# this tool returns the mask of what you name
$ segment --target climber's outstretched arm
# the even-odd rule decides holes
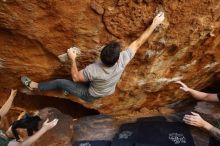
[[[153,22],[150,27],[146,29],[144,33],[136,40],[130,44],[128,48],[132,49],[132,50],[135,54],[139,48],[145,43],[148,38],[152,33],[157,26],[163,22],[164,18],[164,14],[165,13],[161,12],[154,18]]]
[[[13,102],[15,95],[16,97],[17,90],[13,90],[12,88],[10,96],[6,102],[5,103],[0,110],[0,116],[1,118],[5,116],[8,112],[10,109]]]
[[[69,48],[67,52],[69,57],[71,61],[71,74],[73,81],[78,82],[84,82],[85,80],[83,75],[83,71],[79,71],[76,64],[76,53],[74,52],[70,49]]]

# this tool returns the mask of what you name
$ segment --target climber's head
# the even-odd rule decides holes
[[[102,62],[104,62],[102,63],[109,67],[113,66],[118,60],[120,55],[121,50],[121,46],[120,43],[116,42],[117,41],[113,41],[109,43],[102,49],[100,57]]]

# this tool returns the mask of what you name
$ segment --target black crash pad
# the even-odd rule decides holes
[[[137,143],[145,144],[149,144],[163,146],[195,146],[194,142],[189,129],[188,126],[182,123],[176,122],[141,122],[141,124],[139,124],[138,136],[137,137]]]
[[[109,141],[78,141],[74,143],[73,146],[110,146],[111,142]]]

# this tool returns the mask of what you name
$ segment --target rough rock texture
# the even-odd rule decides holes
[[[177,85],[168,83],[177,80],[183,80],[190,86],[197,89],[201,89],[212,83],[215,74],[220,72],[219,64],[220,58],[220,22],[219,18],[220,14],[220,0],[214,0],[146,0],[65,0],[61,1],[57,0],[6,0],[0,2],[0,88],[20,88],[20,91],[27,93],[22,87],[19,79],[21,75],[27,75],[36,81],[42,81],[57,78],[65,78],[69,77],[69,65],[60,63],[57,56],[65,52],[68,47],[76,46],[81,48],[82,54],[78,59],[78,66],[81,69],[98,58],[99,48],[109,41],[115,39],[121,41],[124,47],[137,38],[151,22],[156,13],[161,10],[165,11],[166,19],[163,25],[156,30],[150,38],[137,53],[134,59],[127,67],[117,87],[117,91],[114,95],[100,99],[92,103],[86,103],[73,96],[66,97],[60,92],[43,93],[49,96],[67,98],[80,103],[87,107],[96,109],[102,113],[114,115],[132,115],[149,112],[149,109],[157,110],[160,107],[172,102],[177,101],[186,97],[186,95],[178,89]],[[43,94],[35,92],[33,94]]]

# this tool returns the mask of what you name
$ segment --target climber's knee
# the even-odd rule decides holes
[[[56,79],[55,82],[56,82],[56,86],[61,89],[66,90],[70,85],[71,87],[72,82],[68,80],[64,79]]]

